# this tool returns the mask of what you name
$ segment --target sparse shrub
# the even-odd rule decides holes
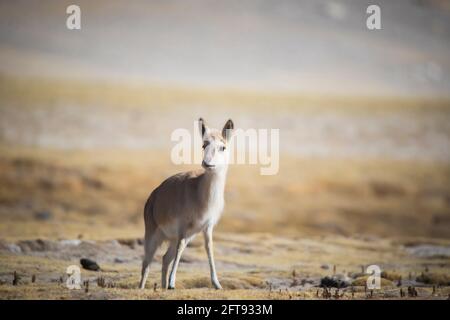
[[[199,278],[186,279],[182,280],[180,284],[181,284],[181,288],[187,289],[198,288],[207,288],[211,286],[211,282],[209,278],[207,277],[197,277]],[[221,281],[222,287],[224,287],[225,288],[224,284],[224,280]],[[226,288],[228,289],[230,289],[231,288]]]
[[[19,276],[15,270],[13,274],[13,279],[12,284],[15,286],[19,284],[20,277]]]
[[[426,272],[425,273],[421,273],[416,279],[416,281],[421,282],[426,284],[443,285],[450,285],[450,276],[446,274],[442,274]]]
[[[97,279],[97,283],[98,287],[105,288],[106,286],[106,282],[105,278],[101,277],[98,277]]]
[[[381,277],[388,280],[393,281],[397,281],[401,280],[402,277],[401,274],[395,272],[387,271],[382,271],[381,273]]]
[[[353,286],[366,286],[367,280],[369,276],[363,276],[354,280],[352,283]],[[387,279],[383,278],[381,278],[381,286],[383,287],[387,287],[394,286],[393,282]]]
[[[384,181],[372,181],[370,184],[371,191],[378,197],[386,197],[390,196],[395,197],[399,197],[404,196],[406,192],[402,186],[400,185],[394,184]]]

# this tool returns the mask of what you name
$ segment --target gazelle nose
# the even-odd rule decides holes
[[[208,164],[204,161],[202,161],[202,166],[205,168],[213,168],[216,166]]]

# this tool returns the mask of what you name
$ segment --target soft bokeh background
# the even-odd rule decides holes
[[[212,127],[220,127],[231,117],[239,128],[279,128],[281,140],[280,173],[274,176],[259,176],[259,166],[231,166],[226,193],[227,206],[218,230],[230,232],[267,232],[275,234],[450,238],[450,5],[448,1],[377,1],[381,8],[382,30],[370,31],[365,26],[367,1],[77,1],[82,13],[82,30],[66,29],[66,8],[72,1],[0,1],[0,167],[0,229],[3,238],[55,237],[113,238],[120,235],[140,237],[143,231],[142,210],[146,197],[165,177],[188,167],[170,164],[170,133],[177,128],[192,129],[193,121],[202,115]]]
[[[0,299],[111,299],[116,298],[187,299],[278,299],[327,298],[319,287],[326,276],[346,283],[340,299],[367,298],[365,266],[376,264],[382,269],[382,289],[372,293],[377,298],[412,298],[408,287],[417,287],[419,299],[447,299],[450,291],[450,0],[380,0],[382,30],[369,31],[366,27],[366,8],[372,1],[229,0],[223,1],[166,0],[150,1],[75,1],[81,8],[82,30],[66,29],[66,9],[73,1],[0,1]],[[257,165],[232,165],[229,170],[224,214],[214,233],[216,264],[224,291],[210,290],[209,269],[200,236],[184,252],[177,278],[177,290],[159,291],[161,249],[157,253],[146,291],[137,290],[143,249],[143,206],[149,194],[165,177],[199,165],[175,166],[170,160],[172,130],[179,128],[194,130],[192,122],[202,116],[212,127],[221,128],[229,117],[239,129],[280,128],[280,170],[276,176],[261,176]],[[83,281],[91,281],[88,290],[68,290],[65,285],[68,265],[79,265],[81,258],[94,259],[101,267],[101,272],[82,270]]]

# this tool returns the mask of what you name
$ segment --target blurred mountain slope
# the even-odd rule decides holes
[[[450,6],[448,1],[377,1],[381,8],[382,30],[370,31],[366,28],[366,11],[369,1],[299,1],[295,0],[269,1],[195,1],[78,1],[82,12],[82,30],[72,31],[66,28],[66,8],[71,1],[0,1],[0,72],[9,74],[113,79],[194,86],[223,87],[277,91],[287,91],[357,95],[450,96]]]

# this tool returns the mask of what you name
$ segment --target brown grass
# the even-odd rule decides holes
[[[450,170],[446,165],[419,163],[405,161],[311,160],[298,160],[284,155],[279,175],[270,177],[260,176],[257,167],[235,166],[230,168],[226,194],[227,206],[219,227],[219,231],[248,232],[266,232],[295,235],[337,234],[342,235],[366,234],[398,238],[407,237],[448,238],[450,234],[450,219],[444,219],[450,212]],[[87,238],[119,238],[140,237],[143,229],[142,218],[142,207],[148,194],[166,177],[174,173],[188,168],[171,165],[166,155],[158,152],[128,151],[108,151],[82,152],[39,150],[2,147],[0,161],[0,212],[2,219],[0,230],[4,238],[28,238],[37,236],[55,238],[76,238],[81,235]],[[53,217],[47,221],[36,219],[36,212],[49,211]]]
[[[210,89],[191,87],[163,86],[101,81],[72,80],[57,78],[24,78],[0,74],[0,107],[10,106],[30,108],[37,107],[54,108],[66,102],[82,107],[99,106],[124,110],[131,108],[141,108],[147,111],[158,111],[169,108],[177,108],[183,106],[209,105],[218,108],[223,107],[240,109],[244,108],[268,113],[293,112],[300,109],[315,112],[319,110],[330,110],[356,113],[361,112],[389,112],[403,110],[427,111],[431,109],[448,111],[450,106],[450,100],[442,98],[414,98],[391,96],[382,97],[376,96],[362,96],[322,95],[287,93],[279,93],[267,91],[245,91],[225,89]]]

